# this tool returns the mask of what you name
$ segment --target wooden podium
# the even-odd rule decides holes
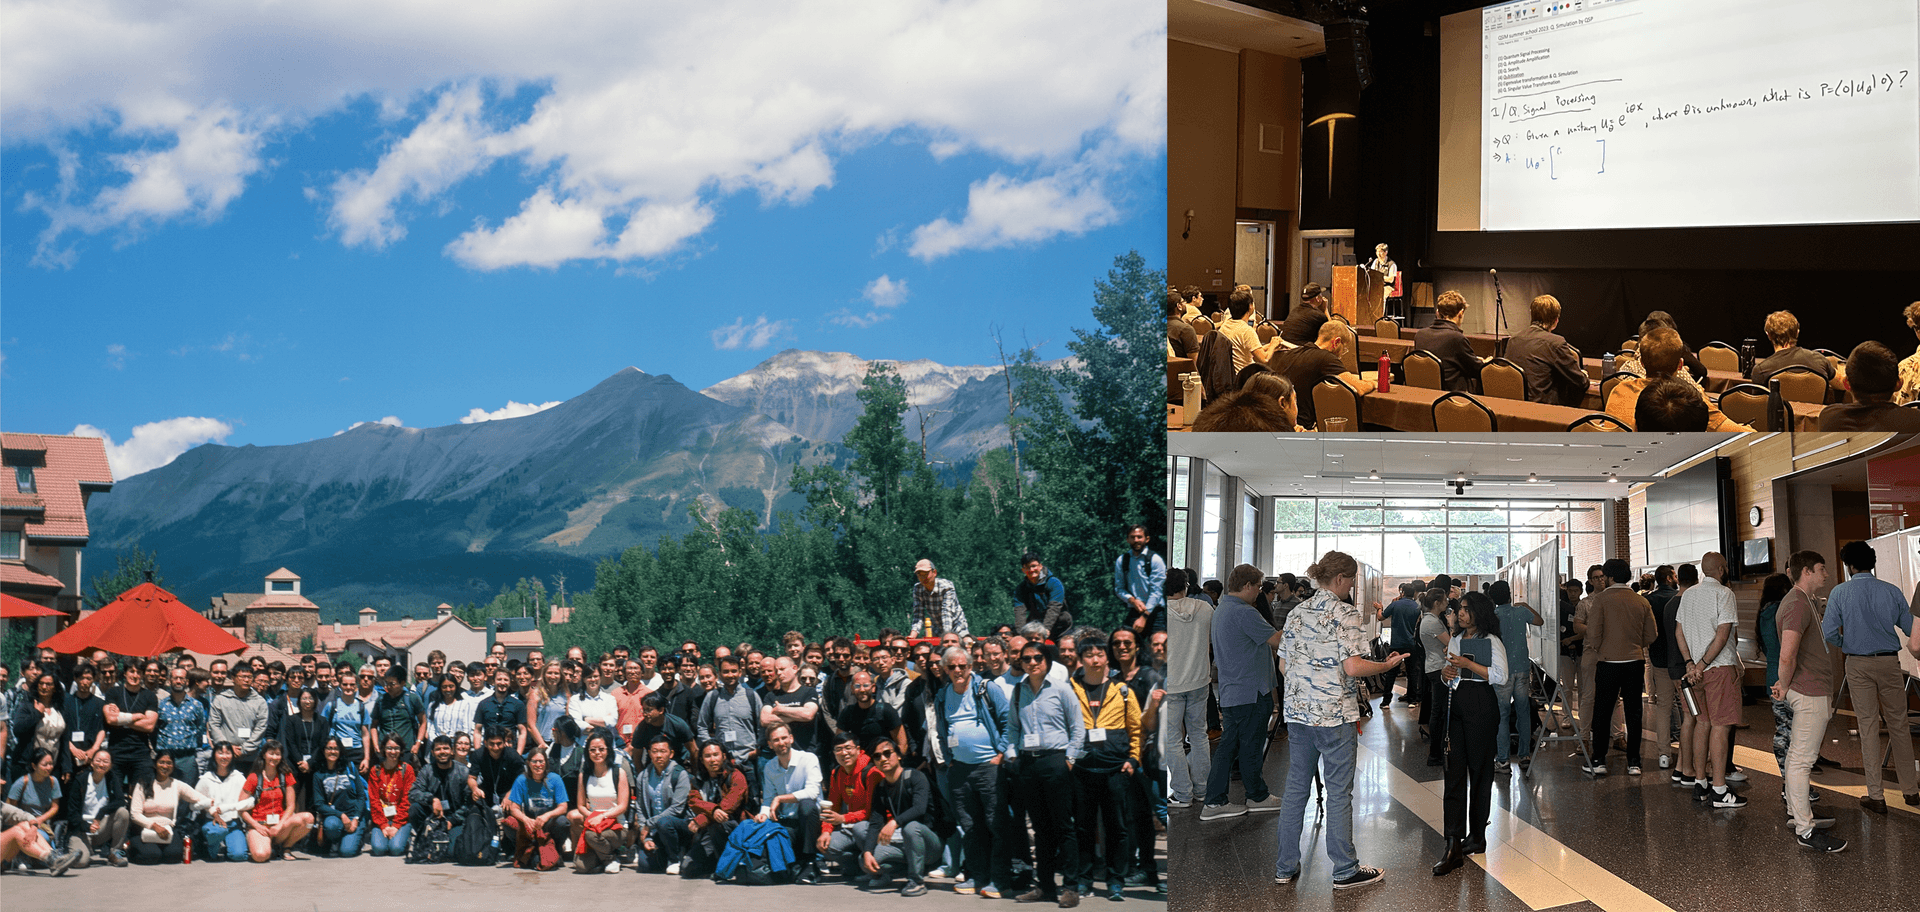
[[[1340,314],[1353,326],[1371,326],[1383,316],[1386,286],[1373,271],[1357,266],[1338,266],[1333,268],[1331,312]]]

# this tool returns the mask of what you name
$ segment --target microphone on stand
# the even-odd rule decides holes
[[[1504,334],[1505,321],[1503,291],[1498,276],[1496,268],[1491,268],[1487,271],[1494,281],[1496,296],[1495,331],[1496,341],[1496,352],[1500,352]]]

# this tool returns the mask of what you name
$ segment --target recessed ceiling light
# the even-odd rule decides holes
[[[1618,478],[1617,474],[1610,473],[1608,477],[1608,483],[1618,483]]]
[[[1519,462],[1524,460],[1520,457],[1507,457],[1505,461],[1512,462]]]
[[[1536,473],[1529,473],[1528,479],[1527,479],[1529,483],[1537,483],[1538,479]]]
[[[1379,480],[1380,476],[1377,470],[1370,470],[1369,474],[1369,478],[1375,480]]]

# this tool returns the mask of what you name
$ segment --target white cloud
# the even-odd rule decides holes
[[[519,215],[488,210],[474,230],[445,249],[474,269],[556,265],[569,260],[641,260],[669,255],[712,223],[722,196],[750,190],[766,205],[799,205],[834,183],[836,159],[882,141],[909,141],[948,163],[984,153],[1007,172],[1045,176],[1088,163],[1086,149],[1105,146],[1118,152],[1089,164],[1110,171],[1153,159],[1165,146],[1165,6],[1155,1],[904,0],[878,5],[850,0],[808,0],[771,6],[739,0],[474,5],[454,0],[262,5],[241,0],[91,0],[82,4],[9,4],[0,38],[0,114],[11,144],[44,147],[60,160],[59,177],[22,188],[25,203],[48,216],[39,262],[71,263],[70,235],[220,215],[251,180],[276,165],[265,156],[312,126],[362,122],[339,112],[370,104],[385,135],[366,141],[366,156],[337,175],[315,177],[315,203],[343,244],[376,248],[402,241],[414,211],[431,211],[462,183],[504,161],[517,166]],[[927,241],[923,250],[1045,239],[1045,232],[996,230],[969,211],[960,234]],[[1102,184],[1086,178],[1057,197],[1089,211]]]
[[[909,294],[908,280],[893,280],[884,274],[868,284],[863,291],[863,297],[879,308],[896,308],[906,300]]]
[[[561,404],[560,399],[537,404],[525,403],[510,400],[503,408],[489,412],[477,407],[470,409],[469,413],[459,419],[459,423],[470,424],[488,421],[521,417],[537,413]]]
[[[762,314],[753,323],[747,323],[743,316],[731,324],[714,329],[710,334],[714,347],[721,350],[735,350],[740,349],[755,350],[766,347],[789,330],[787,321],[770,321]]]
[[[840,308],[827,314],[827,318],[831,323],[860,328],[869,327],[890,318],[893,314],[876,311],[869,311],[864,314],[858,314],[847,308]]]
[[[1113,223],[1120,214],[1096,181],[1088,178],[1080,168],[1027,181],[1018,181],[998,172],[969,186],[967,214],[957,223],[943,217],[914,229],[908,250],[911,255],[928,261],[969,249],[994,249],[1045,239],[1060,234],[1078,235]]]
[[[128,441],[115,445],[111,436],[99,428],[85,424],[78,425],[70,432],[73,436],[96,437],[104,440],[108,460],[115,479],[120,480],[167,464],[189,449],[207,442],[224,442],[235,428],[225,422],[205,417],[177,417],[135,426]]]
[[[359,421],[350,424],[348,428],[334,432],[333,436],[339,436],[349,431],[365,425],[374,424],[396,427],[404,427],[402,421],[396,416],[389,415],[373,422]]]
[[[123,370],[126,362],[127,352],[125,345],[120,343],[111,343],[106,348],[108,359],[108,366],[116,370]]]

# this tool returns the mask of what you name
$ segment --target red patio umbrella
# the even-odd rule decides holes
[[[245,651],[246,644],[182,603],[170,593],[149,581],[131,588],[87,618],[50,637],[40,645],[64,654],[75,654],[96,648],[127,656],[154,656],[179,648],[203,654],[225,654]]]
[[[44,607],[15,596],[0,593],[0,619],[19,619],[66,616],[64,612]]]

